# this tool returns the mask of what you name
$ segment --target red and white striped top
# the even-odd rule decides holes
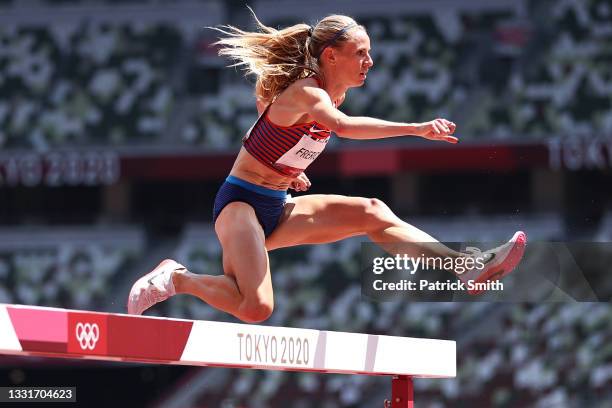
[[[305,170],[318,156],[324,149],[331,137],[331,131],[315,121],[286,127],[274,124],[268,117],[268,107],[249,130],[243,139],[243,144],[246,150],[258,160],[279,173],[286,176],[295,177]]]

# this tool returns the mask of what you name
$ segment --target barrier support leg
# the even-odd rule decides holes
[[[391,408],[414,408],[413,383],[413,379],[409,376],[393,376],[392,383],[392,391]]]

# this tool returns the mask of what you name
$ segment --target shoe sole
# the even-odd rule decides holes
[[[510,241],[514,241],[514,244],[506,257],[500,264],[490,268],[486,273],[478,277],[475,281],[477,283],[483,283],[489,281],[498,281],[513,271],[520,262],[523,256],[525,250],[527,239],[526,234],[519,230]],[[468,293],[473,296],[478,295],[484,292],[484,290],[468,290]]]
[[[128,297],[128,301],[126,305],[127,311],[128,309],[128,314],[141,315],[146,309],[138,313],[134,310],[130,310],[130,299],[132,298],[132,294],[136,287],[143,281],[148,281],[155,275],[159,273],[159,269],[163,267],[167,264],[171,262],[179,265],[176,261],[169,259],[165,259],[155,268],[152,271],[141,277],[134,283],[130,290]]]

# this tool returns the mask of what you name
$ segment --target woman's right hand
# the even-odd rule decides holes
[[[456,126],[454,123],[442,118],[439,118],[428,122],[421,123],[415,126],[415,135],[420,136],[429,140],[444,141],[451,143],[458,143],[458,138],[451,136],[455,132]]]

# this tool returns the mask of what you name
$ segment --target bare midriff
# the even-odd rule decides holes
[[[229,174],[251,183],[267,188],[275,190],[287,190],[294,178],[283,175],[257,160],[257,159],[247,152],[245,148],[241,147],[240,151]]]

